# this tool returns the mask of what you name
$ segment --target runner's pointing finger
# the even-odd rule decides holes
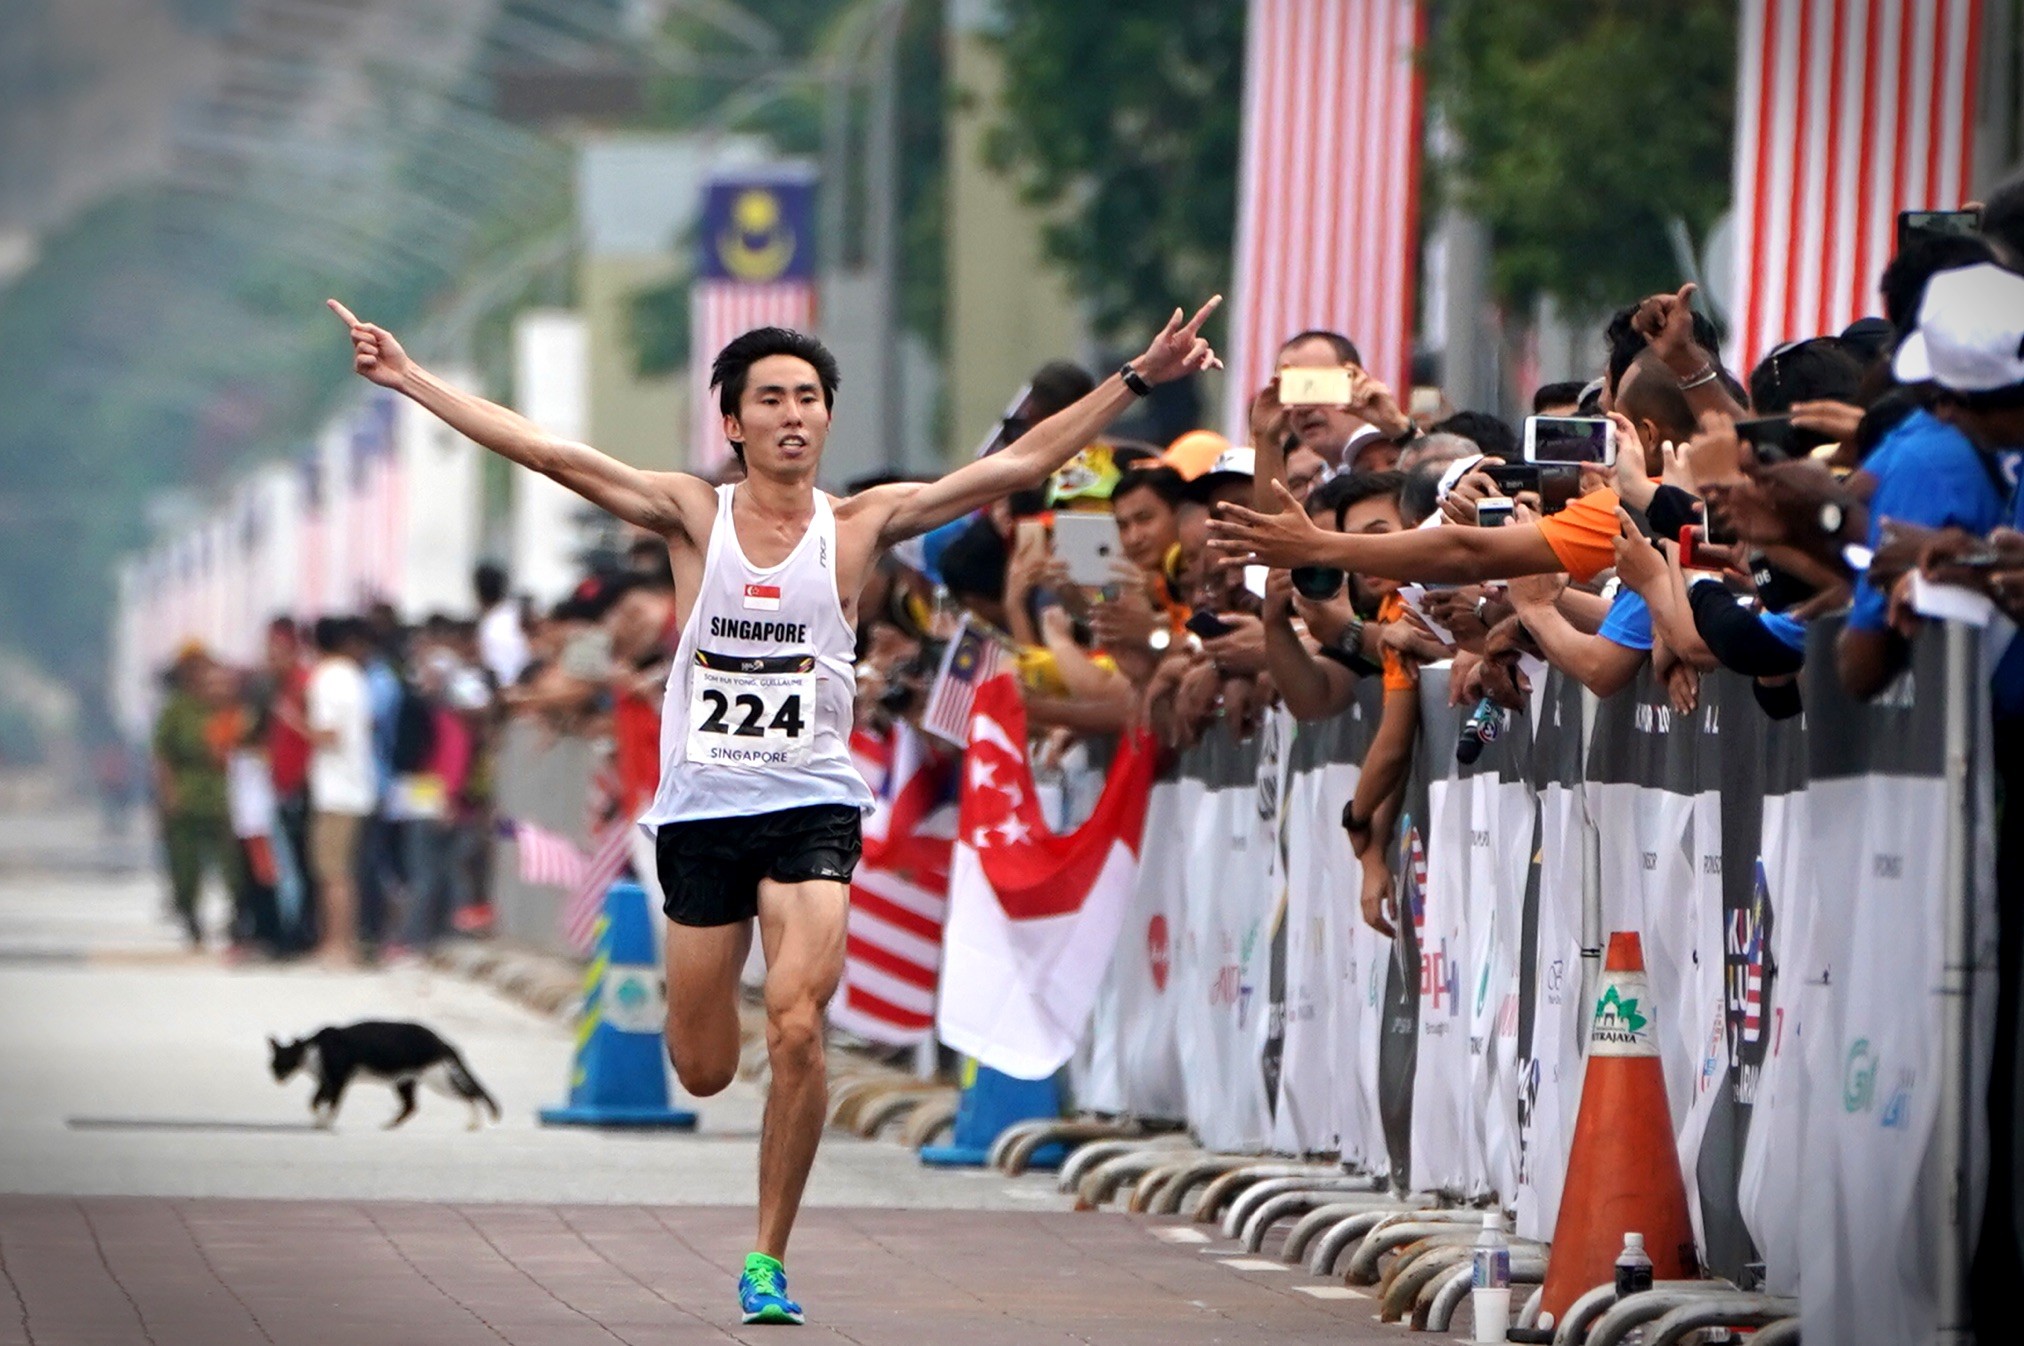
[[[360,320],[346,307],[335,299],[326,299],[326,304],[342,322],[355,329],[362,326]]]
[[[1217,294],[1204,304],[1187,324],[1183,332],[1190,337],[1196,336],[1204,322],[1222,302],[1222,296]],[[1176,318],[1180,312],[1177,308]]]

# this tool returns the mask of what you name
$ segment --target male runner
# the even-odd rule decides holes
[[[641,822],[655,829],[657,865],[667,899],[668,1049],[682,1085],[695,1096],[715,1095],[732,1081],[739,1055],[738,981],[757,919],[767,967],[764,995],[772,1083],[765,1105],[759,1165],[758,1249],[749,1255],[738,1287],[745,1322],[801,1323],[780,1263],[826,1117],[823,1013],[843,971],[849,880],[860,852],[860,814],[873,800],[847,753],[854,691],[854,624],[859,591],[884,550],[1022,489],[1037,488],[1150,386],[1221,364],[1198,332],[1220,295],[1184,323],[1179,309],[1143,353],[1079,401],[1033,427],[1012,445],[929,483],[896,483],[837,500],[815,487],[839,376],[833,356],[812,336],[762,327],[730,342],[712,366],[727,438],[747,471],[744,482],[719,488],[689,474],[645,471],[544,431],[515,412],[449,386],[413,362],[390,334],[328,301],[349,330],[357,373],[410,398],[471,440],[559,482],[615,516],[665,538],[674,570],[682,635],[664,702],[661,787]]]

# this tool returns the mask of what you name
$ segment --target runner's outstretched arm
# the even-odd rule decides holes
[[[553,436],[515,411],[451,386],[416,364],[387,330],[361,321],[334,298],[326,304],[347,327],[354,350],[354,371],[374,383],[405,395],[469,439],[514,462],[546,475],[624,521],[666,536],[686,526],[682,497],[708,496],[709,484],[681,473],[648,473],[585,445]]]
[[[1019,490],[1037,487],[1064,465],[1135,399],[1121,375],[1114,374],[1083,398],[1040,422],[1006,449],[953,470],[934,482],[879,488],[889,494],[893,509],[880,529],[880,545],[889,545],[928,531]],[[1153,385],[1221,364],[1198,330],[1222,300],[1215,295],[1184,325],[1179,308],[1143,354],[1131,362],[1141,378]]]

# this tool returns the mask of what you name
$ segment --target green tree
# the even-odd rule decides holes
[[[994,39],[1004,62],[1004,96],[986,145],[992,165],[1013,174],[1025,199],[1051,212],[1044,245],[1091,305],[1094,325],[1103,336],[1164,321],[1179,296],[1198,296],[1227,288],[1232,253],[1246,6],[1228,0],[1000,0],[1001,26]]]
[[[1677,0],[1662,7],[1622,0],[1448,0],[1437,7],[1429,50],[1430,93],[1455,142],[1435,184],[1487,225],[1492,241],[1492,285],[1499,299],[1518,307],[1549,293],[1576,311],[1598,311],[1680,283],[1679,266],[1668,240],[1668,221],[1681,219],[1700,238],[1728,205],[1736,48],[1733,0]]]

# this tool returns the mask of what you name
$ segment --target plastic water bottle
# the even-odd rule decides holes
[[[1501,1343],[1506,1341],[1510,1323],[1510,1250],[1502,1225],[1502,1213],[1493,1211],[1483,1214],[1482,1228],[1473,1250],[1473,1274],[1471,1296],[1475,1343]]]
[[[1644,1235],[1639,1232],[1627,1232],[1623,1249],[1614,1267],[1616,1297],[1620,1301],[1627,1296],[1653,1289],[1653,1265],[1644,1248]],[[1636,1346],[1644,1341],[1644,1329],[1639,1327],[1623,1338],[1625,1346]]]

